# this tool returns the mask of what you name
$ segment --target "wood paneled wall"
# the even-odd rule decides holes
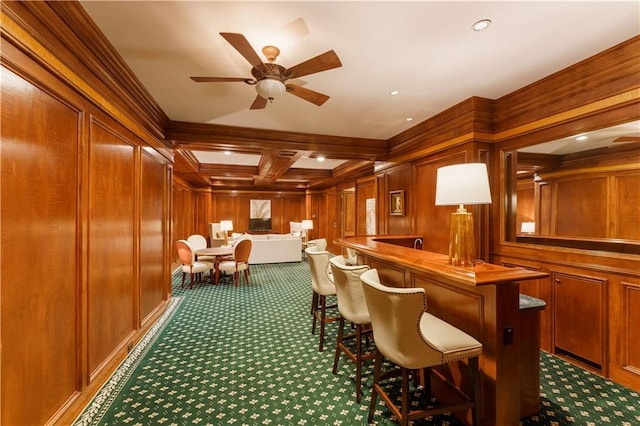
[[[640,37],[636,36],[628,41],[497,100],[495,105],[496,141],[494,157],[500,165],[493,168],[494,178],[502,182],[497,186],[499,203],[492,205],[493,214],[501,222],[492,234],[493,262],[522,266],[550,273],[552,278],[533,285],[521,286],[521,291],[547,301],[541,328],[543,344],[552,352],[557,350],[578,352],[569,356],[581,357],[601,374],[636,390],[640,390],[640,348],[637,343],[638,326],[629,321],[640,308],[640,259],[637,255],[512,242],[506,227],[506,208],[511,195],[506,184],[510,177],[504,173],[508,163],[507,155],[522,147],[639,119],[640,115]],[[545,234],[564,233],[578,237],[612,237],[618,234],[637,241],[639,203],[637,170],[620,172],[606,169],[612,165],[609,161],[577,159],[572,166],[574,170],[563,170],[545,177],[548,183],[539,187],[540,223],[539,231]],[[573,347],[566,341],[581,333],[579,327],[586,319],[603,318],[591,324],[599,338],[583,347]],[[556,207],[560,201],[572,205],[562,213]],[[577,196],[582,193],[589,200],[588,204],[576,202]],[[574,219],[581,216],[587,221],[580,224]],[[579,172],[579,168],[592,169],[589,173]]]
[[[0,228],[2,290],[1,295],[0,424],[15,425],[68,424],[124,357],[130,345],[136,342],[165,307],[170,291],[170,274],[168,252],[170,193],[170,157],[152,147],[162,144],[144,130],[142,124],[126,114],[110,114],[119,109],[109,99],[93,91],[90,84],[77,76],[72,60],[61,64],[59,57],[73,54],[49,31],[47,49],[18,29],[18,24],[4,15],[7,10],[3,4],[1,95],[2,118]],[[26,5],[15,1],[12,7],[37,9],[46,16],[50,11],[45,3]],[[31,30],[41,25],[28,14],[19,23],[31,22]],[[67,32],[65,37],[71,43],[75,36]],[[68,31],[63,24],[60,31]]]
[[[376,185],[376,180],[373,176],[368,178],[359,179],[356,183],[356,231],[355,235],[363,236],[367,234],[367,227],[366,229],[367,221],[367,199],[376,199],[377,190]],[[375,217],[377,217],[380,206],[376,203],[375,207],[376,213]],[[376,229],[375,233],[378,233],[377,224],[377,219],[374,225],[376,225]]]
[[[600,342],[594,362],[603,363],[597,372],[640,391],[640,349],[637,343],[638,327],[631,320],[640,307],[640,257],[633,255],[508,242],[506,227],[507,202],[512,195],[505,190],[509,174],[503,154],[521,147],[630,121],[640,119],[640,36],[634,38],[495,101],[473,98],[453,107],[391,139],[392,155],[387,164],[377,166],[376,179],[379,234],[409,233],[423,235],[425,250],[447,253],[450,208],[434,206],[435,188],[435,172],[438,167],[454,163],[478,161],[488,164],[493,202],[490,207],[473,207],[479,257],[493,262],[521,266],[563,276],[577,277],[577,288],[592,279],[602,283],[603,294],[597,294],[599,312],[579,311],[583,315],[600,315],[603,320]],[[638,172],[627,169],[613,173],[604,170],[613,166],[610,162],[592,161],[586,166],[600,170],[577,180],[569,173],[555,179],[553,194],[548,184],[540,189],[540,215],[548,218],[548,224],[541,223],[542,229],[564,228],[567,233],[638,240],[640,199]],[[547,301],[547,308],[542,315],[541,334],[544,348],[555,351],[555,334],[573,331],[556,329],[581,320],[579,315],[568,321],[558,322],[553,314],[563,305],[556,305],[555,280],[548,279],[522,285],[521,291]],[[579,192],[586,193],[595,202],[582,208],[577,204],[562,218],[552,211],[554,198],[566,200]],[[389,190],[404,189],[407,203],[407,217],[389,216]],[[586,216],[589,230],[578,229],[570,214]],[[517,203],[534,204],[533,197],[525,197]],[[365,211],[358,211],[358,223],[365,222]],[[520,185],[519,189],[524,195],[527,190]]]
[[[330,251],[337,252],[332,243],[340,234],[339,187],[306,194],[248,193],[219,193],[197,190],[172,178],[170,151],[162,139],[169,120],[141,87],[129,91],[119,58],[96,56],[103,39],[87,30],[79,4],[63,2],[4,2],[2,6],[2,76],[1,215],[2,275],[0,424],[68,423],[126,353],[128,345],[136,340],[164,307],[170,291],[170,266],[175,256],[174,241],[197,231],[206,235],[206,223],[231,218],[238,231],[248,229],[249,199],[272,199],[272,232],[288,232],[288,221],[312,218],[315,224],[309,238],[327,237]],[[473,97],[391,139],[389,163],[377,169],[376,174],[356,184],[357,226],[365,222],[364,200],[376,196],[379,233],[424,233],[426,249],[444,253],[449,211],[431,205],[436,167],[463,160],[489,163],[494,204],[489,208],[473,210],[482,258],[571,276],[593,278],[605,283],[602,374],[640,391],[640,348],[639,344],[640,280],[638,257],[514,243],[505,240],[504,164],[501,152],[637,118],[640,99],[640,36],[631,40],[495,101]],[[404,189],[406,216],[388,215],[389,190]],[[630,203],[637,203],[636,176],[622,176],[615,186]],[[551,282],[540,282],[537,288],[553,313],[555,300]],[[622,219],[632,217],[636,207],[621,206],[616,214]],[[549,325],[546,339],[553,345],[554,331]]]
[[[517,230],[523,221],[534,221],[539,229],[537,234],[542,235],[582,238],[604,238],[634,240],[640,240],[640,198],[638,188],[640,188],[640,165],[636,171],[632,170],[591,173],[582,173],[578,170],[571,174],[558,177],[549,176],[537,182],[518,182]]]
[[[306,203],[306,195],[302,193],[278,193],[271,191],[242,192],[232,191],[212,191],[193,188],[182,182],[174,180],[173,203],[174,209],[172,242],[181,239],[185,239],[190,235],[196,233],[209,237],[209,223],[224,220],[232,220],[234,227],[233,232],[249,232],[250,200],[270,200],[272,225],[270,233],[287,233],[291,230],[289,222],[294,221],[299,222],[312,216],[307,216]],[[314,228],[310,234],[310,238],[319,230],[315,229],[319,226],[317,216],[314,221]],[[172,254],[172,259],[177,260],[177,254],[174,247]]]

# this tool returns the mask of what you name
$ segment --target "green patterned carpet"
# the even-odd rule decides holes
[[[252,265],[251,270],[251,285],[235,288],[228,279],[217,286],[198,284],[191,290],[180,288],[180,273],[174,276],[174,298],[168,311],[138,345],[76,421],[76,425],[320,425],[366,425],[372,373],[372,367],[363,372],[363,403],[355,403],[353,376],[356,368],[342,356],[337,376],[331,373],[335,345],[336,323],[328,324],[325,351],[318,353],[318,337],[310,334],[311,318],[309,311],[311,298],[310,275],[307,262],[268,265]],[[541,411],[539,415],[523,419],[520,425],[640,425],[640,395],[543,352],[541,358]],[[417,421],[415,425],[459,425],[454,416],[442,415],[434,419]],[[379,403],[374,420],[381,425],[395,424],[388,410]],[[420,394],[418,389],[414,394],[416,401]]]

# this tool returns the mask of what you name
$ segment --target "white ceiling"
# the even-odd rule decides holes
[[[637,144],[640,140],[640,120],[619,125],[597,130],[592,132],[587,132],[548,142],[520,149],[517,151],[532,153],[558,155],[562,155],[606,147],[610,147],[628,143],[632,143]],[[619,138],[626,138],[626,141],[620,141]],[[635,138],[632,142],[631,138]]]
[[[629,1],[556,1],[536,2],[514,1],[409,1],[298,1],[136,1],[80,1],[87,11],[171,120],[339,136],[387,139],[472,96],[496,99],[639,34],[640,1]],[[243,33],[260,57],[263,45],[272,44],[280,48],[281,53],[276,62],[287,68],[331,49],[335,50],[342,63],[342,67],[307,76],[295,82],[332,97],[320,107],[287,93],[262,110],[248,110],[256,95],[255,88],[240,82],[216,83],[195,83],[190,76],[251,77],[251,65],[221,36],[220,32]],[[492,25],[483,32],[472,31],[471,24],[481,19],[491,19]],[[399,90],[401,94],[391,97],[390,90]]]

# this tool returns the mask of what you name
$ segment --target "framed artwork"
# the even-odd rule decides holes
[[[375,204],[376,198],[367,198],[366,201],[366,235],[376,235],[376,219]]]
[[[250,200],[250,207],[249,230],[252,231],[271,231],[271,200]]]
[[[401,216],[405,216],[405,203],[404,190],[397,190],[395,191],[390,191],[390,215]]]

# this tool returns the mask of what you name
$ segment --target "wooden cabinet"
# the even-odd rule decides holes
[[[568,354],[599,369],[603,367],[604,357],[604,313],[605,307],[603,302],[605,298],[606,280],[600,280],[561,273],[552,273],[554,305],[554,344],[555,352]]]
[[[535,252],[510,256],[496,256],[494,260],[506,266],[520,266],[528,269],[549,272],[549,278],[519,282],[520,293],[544,300],[547,304],[540,317],[541,348],[637,391],[640,390],[640,332],[640,273],[637,256],[609,256],[605,265],[600,254],[587,255],[583,254],[576,255],[565,249],[561,257],[556,248],[536,248]]]

